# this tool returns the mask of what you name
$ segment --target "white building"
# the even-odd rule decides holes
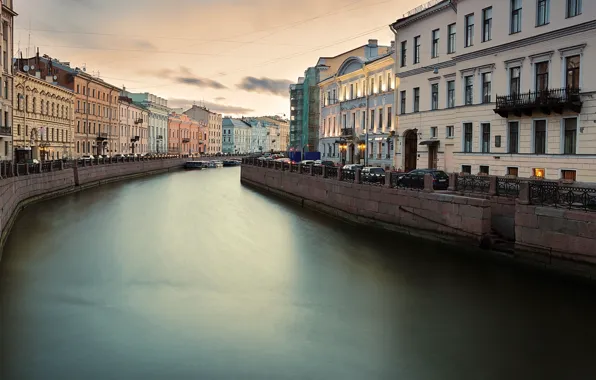
[[[251,126],[240,119],[236,119],[227,117],[224,117],[222,121],[222,134],[223,153],[240,154],[245,154],[250,152],[251,142],[251,134],[252,130]]]
[[[152,94],[146,93],[131,93],[123,91],[122,95],[129,97],[133,100],[133,102],[141,106],[147,110],[149,115],[148,132],[148,151],[152,153],[166,153],[168,148],[168,117],[170,113],[168,106],[167,100]]]
[[[251,126],[251,138],[250,142],[249,153],[254,153],[269,152],[271,149],[270,144],[269,133],[269,129],[267,125],[261,121],[257,119],[249,118],[242,118],[243,121]]]
[[[365,57],[352,56],[346,59],[339,68],[336,74],[320,82],[321,98],[321,121],[319,150],[323,158],[337,162],[360,163],[372,166],[392,167],[394,153],[392,136],[395,126],[394,99],[395,81],[393,51],[389,51],[379,56],[374,53]]]
[[[0,30],[1,36],[0,40],[2,56],[0,63],[0,143],[0,161],[9,161],[13,159],[13,143],[12,139],[13,133],[12,129],[13,127],[13,68],[12,66],[14,19],[17,15],[13,9],[13,0],[0,0],[0,12],[1,26]]]
[[[395,66],[400,85],[396,92],[396,108],[399,115],[399,148],[396,165],[406,170],[433,167],[458,172],[545,177],[551,179],[568,178],[583,181],[596,181],[596,121],[594,93],[596,89],[596,77],[587,75],[586,67],[596,60],[596,1],[566,0],[441,0],[434,0],[398,19],[391,27],[394,32],[397,52]]]

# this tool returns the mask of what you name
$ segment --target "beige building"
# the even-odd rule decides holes
[[[124,96],[120,96],[119,101],[119,112],[120,124],[117,132],[118,136],[118,144],[116,149],[117,153],[124,154],[144,154],[148,153],[149,149],[148,139],[149,135],[148,129],[149,119],[149,112],[141,106],[134,103],[131,98]]]
[[[280,117],[276,116],[267,116],[263,117],[257,117],[257,119],[270,125],[274,129],[270,131],[270,147],[275,151],[286,152],[288,151],[290,134],[289,133],[289,122]]]
[[[57,84],[52,76],[42,79],[39,72],[35,72],[35,76],[28,74],[33,71],[31,66],[27,66],[28,73],[16,70],[14,77],[13,141],[15,151],[15,158],[17,162],[29,159],[50,160],[68,158],[72,157],[73,150],[74,120],[73,106],[75,97],[72,91]]]
[[[12,130],[13,122],[12,118],[13,102],[13,69],[12,65],[13,49],[13,43],[14,17],[18,15],[13,11],[12,0],[0,0],[1,14],[0,43],[1,43],[0,52],[1,56],[0,63],[0,70],[1,74],[0,79],[0,161],[9,160],[13,160]]]
[[[596,136],[593,94],[596,90],[596,77],[588,75],[591,62],[596,62],[596,2],[572,0],[546,1],[465,1],[435,0],[404,15],[393,24],[397,51],[396,68],[400,86],[396,90],[396,106],[399,116],[399,150],[396,160],[397,165],[407,170],[433,167],[452,172],[513,176],[575,179],[579,181],[596,181]]]
[[[223,151],[222,142],[222,115],[217,113],[211,112],[207,108],[195,105],[193,107],[185,112],[183,112],[195,121],[206,123],[208,125],[206,153],[211,154],[221,153]]]

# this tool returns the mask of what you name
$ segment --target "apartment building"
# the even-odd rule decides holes
[[[167,152],[168,143],[168,118],[171,111],[168,107],[168,101],[156,95],[148,93],[131,93],[124,90],[122,95],[131,98],[135,104],[147,110],[149,115],[148,128],[148,152],[155,153],[163,153]]]
[[[380,56],[374,55],[366,57],[351,56],[344,61],[335,75],[319,83],[322,99],[321,122],[319,151],[325,159],[343,163],[359,163],[373,166],[392,167],[394,150],[392,135],[395,127],[394,102],[395,80],[393,51],[390,50]]]
[[[26,66],[27,71],[23,72],[17,69],[14,75],[14,100],[12,138],[16,163],[31,159],[46,160],[63,159],[72,157],[74,145],[74,113],[73,109],[75,97],[73,91],[58,85],[52,76],[41,78],[41,73],[33,66]]]
[[[576,0],[458,0],[434,0],[404,15],[392,25],[397,51],[395,64],[399,85],[395,92],[399,124],[396,164],[405,170],[433,167],[453,172],[559,179],[563,178],[581,181],[596,181],[596,135],[593,93],[596,89],[596,77],[589,77],[585,68],[596,59],[596,2]]]
[[[223,148],[222,145],[222,115],[209,110],[205,107],[193,105],[193,107],[183,113],[187,115],[192,119],[204,123],[208,125],[208,138],[206,142],[206,153],[212,154],[221,153]]]
[[[134,103],[132,98],[122,95],[119,98],[119,127],[117,132],[118,136],[118,144],[116,148],[116,152],[122,154],[144,154],[149,153],[149,111],[143,107]]]
[[[13,0],[0,0],[0,19],[1,23],[0,32],[0,52],[1,56],[0,61],[0,161],[8,161],[13,159],[13,143],[12,139],[13,113],[13,69],[12,65],[13,47],[14,18],[17,14],[13,9]]]
[[[186,154],[191,155],[198,154],[202,154],[206,152],[206,142],[208,134],[208,128],[207,123],[201,122],[194,120],[185,114],[172,113],[169,117],[168,126],[169,144],[168,149],[168,153],[173,154]]]

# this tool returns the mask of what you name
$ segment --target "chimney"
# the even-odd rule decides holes
[[[378,40],[376,39],[369,39],[368,43],[369,47],[378,47]]]
[[[365,57],[366,59],[370,59],[374,58],[378,56],[378,40],[376,39],[369,39],[368,44],[365,49]]]

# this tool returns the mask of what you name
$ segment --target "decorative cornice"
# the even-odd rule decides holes
[[[408,26],[413,23],[417,22],[434,14],[442,11],[448,9],[452,9],[451,2],[447,1],[444,3],[440,3],[432,7],[408,17],[400,19],[396,21],[390,25],[394,32],[397,32],[397,30],[402,29]]]
[[[551,60],[554,53],[554,50],[553,50],[545,52],[536,54],[534,54],[529,56],[531,64],[532,62],[533,64],[536,60],[540,60],[548,57],[549,62]]]
[[[476,72],[477,68],[475,67],[471,68],[468,68],[460,70],[459,69],[461,78],[465,77],[463,76],[467,76],[474,75]]]
[[[447,74],[443,75],[443,78],[447,79],[448,78],[452,78],[456,77],[456,73],[449,73],[451,74]]]
[[[523,62],[525,61],[526,57],[519,57],[521,58],[517,58],[504,61],[504,65],[506,70],[509,70],[510,67],[516,67],[518,66],[523,67]]]
[[[438,81],[441,79],[441,76],[438,76],[429,78],[428,79],[429,82]]]
[[[536,45],[555,39],[596,29],[596,20],[581,24],[575,25],[530,37],[484,49],[465,54],[459,55],[453,58],[454,61],[460,62],[474,59],[490,55],[493,55],[507,51],[529,46]]]
[[[435,68],[440,69],[456,66],[456,62],[449,60],[451,61],[446,61],[435,65],[427,66],[411,70],[398,73],[395,75],[399,78],[404,78],[425,73],[434,71]]]

